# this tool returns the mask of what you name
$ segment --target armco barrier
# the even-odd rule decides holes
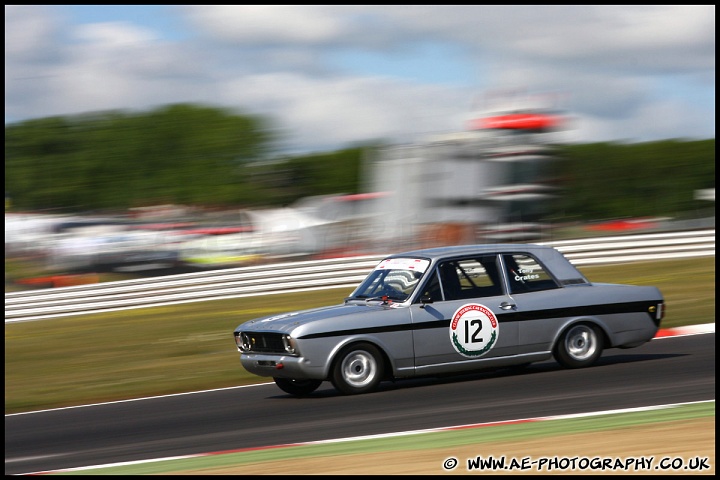
[[[101,312],[251,296],[341,288],[353,289],[383,256],[368,256],[264,265],[98,284],[5,293],[5,322],[10,323]],[[715,255],[714,230],[706,230],[583,239],[544,243],[559,249],[576,266]]]

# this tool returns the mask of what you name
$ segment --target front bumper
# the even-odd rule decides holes
[[[241,353],[241,364],[247,371],[258,376],[287,378],[298,379],[315,379],[324,380],[326,375],[326,370],[324,365],[314,365],[307,359],[303,357],[284,355],[269,355],[246,353]]]

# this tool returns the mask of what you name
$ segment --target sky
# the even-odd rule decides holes
[[[273,5],[5,5],[5,124],[33,119],[114,110],[144,112],[169,104],[192,103],[265,117],[282,139],[281,148],[289,152],[331,151],[370,141],[401,143],[422,141],[426,136],[464,131],[480,110],[498,109],[500,103],[541,105],[564,111],[568,119],[562,141],[585,143],[604,141],[642,142],[673,138],[698,139],[715,138],[715,5],[584,6],[310,5],[289,6]]]

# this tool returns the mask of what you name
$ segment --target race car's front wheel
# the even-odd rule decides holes
[[[382,354],[374,345],[364,343],[349,346],[339,354],[332,370],[331,380],[335,388],[344,394],[356,394],[365,393],[374,390],[381,381],[384,367]]]
[[[285,392],[295,396],[303,396],[308,395],[316,390],[320,386],[322,382],[321,380],[307,379],[292,379],[275,377],[274,380],[278,387]]]
[[[589,366],[595,363],[602,353],[603,349],[603,337],[597,326],[589,324],[577,324],[571,326],[563,332],[554,350],[554,356],[557,362],[564,367],[569,368],[580,368]]]

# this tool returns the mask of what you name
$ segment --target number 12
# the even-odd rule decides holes
[[[479,319],[472,320],[465,320],[465,343],[476,343],[485,341],[481,338],[478,337],[482,328],[482,321]],[[471,337],[470,335],[470,326],[475,327]]]

